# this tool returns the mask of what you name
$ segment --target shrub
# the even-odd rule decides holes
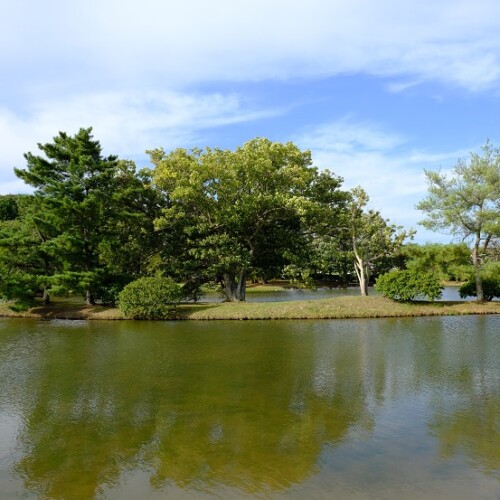
[[[494,297],[500,297],[500,278],[483,278],[482,281],[484,299],[487,301],[491,301]],[[460,286],[459,291],[460,297],[465,298],[469,296],[477,297],[476,288],[476,284],[474,279],[471,279]]]
[[[393,300],[402,301],[410,301],[419,297],[434,300],[440,297],[442,293],[443,287],[437,275],[421,273],[413,270],[393,270],[389,272],[381,275],[376,282],[376,289],[383,295]]]
[[[182,291],[182,287],[169,278],[161,277],[144,277],[130,283],[120,292],[118,306],[120,310],[127,317],[135,319],[167,319],[173,317],[177,306],[183,295]]]

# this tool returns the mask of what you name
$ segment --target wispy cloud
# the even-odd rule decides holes
[[[395,81],[389,82],[386,86],[387,90],[390,92],[394,93],[398,93],[403,92],[409,89],[419,85],[421,82],[420,80],[414,80],[412,81]]]
[[[310,106],[299,119],[299,112],[286,114],[300,98],[297,91],[287,102],[287,83],[301,83],[305,102],[313,93],[309,80],[329,82],[339,75],[372,76],[385,87],[384,103],[395,116],[395,107],[404,104],[408,109],[423,102],[396,95],[418,86],[417,91],[427,92],[428,120],[433,120],[432,97],[447,96],[451,87],[497,99],[500,88],[500,3],[496,0],[441,0],[437,2],[386,0],[311,0],[307,2],[255,0],[251,3],[228,0],[167,2],[162,0],[90,0],[83,2],[45,1],[41,2],[4,2],[0,23],[0,60],[3,77],[0,83],[0,135],[3,144],[0,159],[0,192],[20,187],[12,173],[12,166],[24,166],[23,152],[36,150],[36,143],[49,141],[61,129],[73,134],[80,126],[91,126],[107,152],[137,158],[145,148],[205,145],[224,126],[247,123],[255,125],[239,128],[256,135],[283,130],[287,137],[306,121],[312,127],[292,137],[302,148],[311,148],[317,164],[343,175],[347,188],[361,183],[371,196],[373,205],[396,222],[412,227],[420,217],[412,207],[427,191],[422,169],[446,168],[469,151],[430,151],[403,134],[362,119],[363,113],[379,121],[386,109],[362,109],[369,95],[352,100],[359,88],[340,90],[339,101],[347,97],[341,112],[354,114],[324,125],[314,125],[315,118],[326,115]],[[263,108],[273,97],[265,94],[270,80],[285,93],[281,102],[289,109]],[[441,128],[448,136],[447,144],[466,144],[472,134],[464,133],[454,141],[455,131]],[[242,97],[249,87],[256,101]],[[329,88],[325,83],[318,97],[325,98]],[[267,129],[260,121],[277,118]],[[425,129],[416,140],[425,140]],[[396,125],[405,129],[404,119]]]
[[[256,109],[236,95],[159,92],[101,92],[76,95],[36,103],[30,110],[22,114],[16,114],[8,110],[0,109],[0,135],[2,139],[2,155],[0,159],[0,180],[7,183],[0,190],[4,191],[13,184],[12,166],[23,166],[23,152],[36,150],[36,144],[49,141],[61,130],[74,134],[81,126],[92,126],[96,137],[101,141],[106,153],[116,153],[123,157],[135,157],[143,153],[146,148],[163,147],[167,149],[181,146],[190,147],[197,145],[205,130],[233,124],[268,118],[282,112],[277,109]]]
[[[467,151],[430,152],[412,149],[410,139],[386,130],[375,124],[357,121],[350,116],[331,123],[324,124],[295,138],[296,142],[303,148],[310,148],[316,165],[321,168],[328,168],[344,178],[344,187],[349,189],[360,184],[370,196],[370,206],[382,212],[383,216],[400,225],[417,228],[418,221],[422,219],[422,214],[415,209],[415,204],[427,194],[427,186],[424,169],[432,170],[441,167],[448,167],[456,162],[458,158],[467,156]],[[419,228],[419,233],[425,238],[426,232]]]
[[[351,72],[402,78],[406,81],[436,81],[478,91],[498,86],[500,79],[500,4],[493,0],[443,0],[436,2],[381,0],[311,0],[307,3],[255,0],[251,4],[230,0],[167,2],[160,0],[93,0],[61,3],[57,0],[46,0],[42,3],[32,3],[27,10],[24,2],[11,2],[3,8],[0,23],[0,45],[10,48],[0,53],[0,62],[6,75],[14,73],[25,76],[26,86],[49,80],[55,73],[69,85],[104,83],[118,88],[125,81],[160,88],[211,81],[248,81],[331,76]]]

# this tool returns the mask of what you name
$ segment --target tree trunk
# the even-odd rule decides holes
[[[225,296],[225,302],[236,302],[245,301],[246,293],[246,275],[245,271],[241,271],[239,277],[238,284],[236,281],[236,277],[234,273],[225,273],[222,280],[223,286],[223,292]]]
[[[480,238],[476,237],[476,239],[473,250],[472,255],[472,260],[474,271],[475,278],[476,290],[477,301],[480,302],[484,301],[484,296],[482,283],[481,272],[481,268],[479,254],[479,250]]]
[[[95,305],[95,299],[91,291],[87,290],[86,293],[86,304],[89,305]]]
[[[43,296],[42,300],[44,305],[48,305],[50,302],[50,296],[46,287],[44,287],[43,292]]]
[[[362,258],[358,254],[355,249],[354,252],[355,260],[354,265],[357,276],[361,294],[361,296],[368,296],[368,286],[367,271],[367,267]]]
[[[239,279],[236,292],[237,293],[238,301],[245,301],[246,299],[246,273],[245,271],[241,271],[239,277]]]

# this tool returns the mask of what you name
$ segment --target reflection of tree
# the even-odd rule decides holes
[[[110,326],[95,324],[26,335],[25,342],[14,349],[15,336],[0,337],[0,416],[4,408],[22,408],[23,428],[19,436],[21,457],[14,467],[28,489],[45,498],[90,498],[125,479],[128,471],[149,471],[152,488],[165,489],[172,485],[217,493],[221,485],[242,489],[251,494],[281,491],[310,477],[317,469],[324,453],[347,441],[350,436],[371,432],[381,404],[396,409],[400,399],[414,398],[431,407],[430,431],[440,443],[442,456],[465,454],[476,468],[496,474],[500,467],[499,419],[500,411],[500,373],[496,356],[498,345],[498,318],[426,318],[320,323],[282,322],[200,323],[114,323]],[[21,367],[29,373],[29,379],[12,376]]]
[[[123,386],[133,377],[133,373],[121,372],[117,360],[99,338],[90,341],[83,335],[69,335],[48,339],[43,350],[38,353],[40,358],[38,369],[32,372],[32,380],[24,389],[32,392],[23,398],[29,401],[29,412],[25,417],[25,428],[20,437],[25,456],[16,464],[15,471],[23,477],[27,488],[38,492],[42,497],[57,498],[91,498],[104,486],[113,482],[127,464],[133,464],[138,449],[151,436],[153,423],[141,418],[133,412],[141,405],[142,396],[131,390],[128,399],[123,398]],[[134,370],[134,360],[131,359],[130,369]]]
[[[479,465],[482,470],[497,476],[500,480],[500,396],[490,399],[478,399],[470,402],[465,409],[458,410],[451,414],[440,414],[434,420],[431,427],[435,436],[439,439],[441,455],[446,458],[458,453],[465,453],[472,461],[475,466]]]
[[[475,467],[500,478],[500,367],[498,363],[496,350],[498,331],[485,317],[479,317],[469,321],[474,321],[473,329],[463,324],[463,334],[454,336],[452,341],[448,340],[446,347],[446,356],[442,356],[441,368],[448,387],[454,388],[453,405],[436,397],[433,403],[436,413],[430,425],[432,434],[439,439],[441,457],[447,458],[459,453],[465,454]],[[471,336],[473,336],[475,349],[471,349]]]
[[[242,488],[248,492],[279,490],[304,479],[314,472],[319,456],[326,444],[334,446],[344,440],[349,429],[363,417],[366,393],[359,346],[347,346],[331,352],[330,367],[318,367],[317,353],[300,336],[286,335],[278,328],[272,335],[257,332],[251,327],[243,331],[200,335],[183,330],[167,335],[159,325],[149,325],[148,335],[126,330],[112,335],[59,335],[38,352],[40,361],[23,390],[32,391],[23,398],[31,400],[20,440],[23,456],[14,467],[29,489],[49,498],[91,498],[118,480],[124,471],[144,467],[154,470],[150,483],[157,488],[171,481],[182,487],[208,487],[217,483]],[[326,376],[335,365],[335,379],[326,392],[319,381],[322,369]]]

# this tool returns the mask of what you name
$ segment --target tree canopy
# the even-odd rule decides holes
[[[108,298],[109,293],[116,295],[137,268],[132,262],[130,251],[149,238],[153,229],[146,199],[152,193],[135,171],[135,166],[129,162],[119,161],[116,156],[103,156],[100,142],[93,139],[91,128],[81,129],[74,137],[62,132],[50,143],[37,145],[43,155],[36,155],[30,152],[25,154],[27,164],[25,169],[14,169],[17,176],[36,189],[31,208],[23,213],[20,222],[28,233],[35,234],[39,241],[40,253],[51,263],[47,273],[45,287],[59,291],[68,290],[84,292],[88,303],[93,304],[97,298]]]
[[[169,153],[160,148],[148,151],[153,168],[138,171],[133,161],[103,155],[101,144],[93,137],[91,128],[82,128],[73,136],[61,131],[50,143],[38,144],[39,154],[25,153],[26,167],[15,169],[16,175],[35,189],[33,195],[12,195],[0,197],[0,296],[28,302],[41,293],[47,303],[51,294],[79,293],[84,295],[88,303],[114,303],[127,283],[143,278],[170,279],[183,284],[184,296],[196,299],[203,283],[219,283],[227,301],[245,301],[247,279],[288,277],[310,283],[318,280],[335,279],[337,284],[348,285],[357,277],[362,295],[367,295],[369,280],[390,268],[403,243],[412,233],[389,223],[378,211],[367,209],[368,197],[364,189],[342,190],[342,179],[328,170],[319,170],[313,164],[310,151],[302,151],[292,143],[273,142],[264,138],[256,138],[233,150],[216,148],[175,149]]]
[[[400,227],[390,224],[388,220],[384,219],[378,211],[365,209],[370,198],[360,186],[352,190],[351,198],[346,215],[346,225],[344,231],[350,243],[354,266],[362,296],[368,295],[368,287],[370,276],[383,261],[395,255],[402,246],[405,240],[413,237],[413,231],[407,231]]]
[[[248,275],[257,268],[261,271],[269,267],[283,267],[286,253],[293,253],[307,242],[313,227],[318,227],[325,211],[338,211],[346,197],[340,190],[341,179],[326,171],[320,173],[313,167],[310,152],[303,152],[291,143],[284,144],[258,138],[248,142],[234,151],[218,149],[192,150],[178,149],[167,154],[162,149],[149,152],[154,166],[153,177],[156,187],[162,191],[169,203],[155,223],[159,229],[168,229],[176,234],[183,250],[180,257],[183,262],[196,263],[191,272],[202,273],[222,283],[226,299],[230,301],[245,301],[245,286]]]

